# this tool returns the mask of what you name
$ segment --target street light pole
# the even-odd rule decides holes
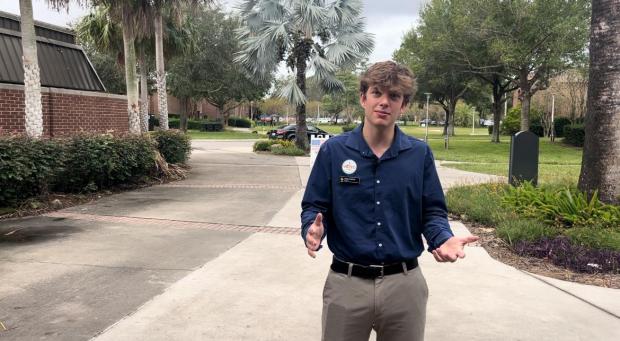
[[[425,142],[429,143],[428,142],[428,134],[429,116],[429,111],[428,113],[429,107],[429,100],[431,93],[426,92],[425,94],[427,98],[426,107],[426,113],[425,132]]]

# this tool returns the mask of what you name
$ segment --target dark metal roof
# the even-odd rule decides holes
[[[38,21],[35,27],[37,36],[37,52],[41,76],[41,86],[91,91],[105,91],[105,88],[99,78],[83,50],[80,46],[74,44],[74,35],[68,30],[47,25],[41,27]],[[21,34],[15,27],[15,22],[19,23],[13,16],[0,11],[0,83],[8,83],[23,84],[23,78],[24,74],[22,60]]]

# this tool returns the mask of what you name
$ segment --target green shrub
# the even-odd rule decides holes
[[[168,123],[169,129],[179,129],[180,127],[180,120],[179,118],[169,117],[169,119]]]
[[[64,151],[63,143],[53,140],[37,140],[24,137],[0,137],[0,206],[13,205],[20,200],[45,193],[54,182],[57,173],[63,169]]]
[[[502,135],[513,135],[520,131],[520,121],[521,111],[520,107],[515,107],[508,111],[506,117],[502,121],[500,129]]]
[[[531,183],[527,182],[517,187],[510,187],[502,199],[502,203],[505,207],[513,209],[522,216],[543,221],[552,226],[567,228],[574,227],[607,228],[620,227],[620,206],[607,205],[598,200],[596,193],[589,199],[586,194],[574,188],[566,187],[556,190],[543,187],[539,188],[534,187]]]
[[[515,107],[508,111],[507,115],[502,121],[500,128],[501,134],[511,136],[515,134],[520,131],[521,123],[521,106]],[[544,136],[544,130],[541,123],[542,112],[532,108],[530,110],[530,131],[531,131],[539,136]]]
[[[564,142],[568,144],[579,147],[583,147],[585,138],[585,129],[584,125],[567,125],[563,127]]]
[[[485,184],[483,185],[466,186],[451,188],[446,195],[446,200],[449,211],[459,215],[465,220],[470,220],[491,226],[496,225],[505,219],[509,215],[509,211],[498,205],[498,203],[505,192],[508,186],[504,184]]]
[[[139,182],[152,173],[155,166],[155,147],[154,142],[148,135],[140,136],[129,135],[122,137],[117,137],[110,135],[96,135],[80,134],[69,139],[66,143],[66,154],[64,171],[60,172],[56,190],[72,192],[94,191],[100,189]]]
[[[252,121],[246,118],[238,117],[230,117],[228,120],[228,125],[233,127],[237,127],[248,128],[252,127]]]
[[[277,144],[287,148],[291,147],[295,147],[294,142],[285,140],[279,140],[273,139],[275,140],[260,140],[254,143],[253,150],[254,151],[271,151],[271,146]]]
[[[593,249],[602,250],[607,250],[620,251],[620,230],[608,229],[575,228],[564,231],[564,234],[570,238],[572,244],[582,246]]]
[[[559,234],[558,230],[550,227],[539,221],[528,219],[520,219],[507,219],[499,223],[496,228],[497,236],[504,240],[510,245],[522,241],[527,241],[531,242],[536,241],[546,237],[551,239]]]
[[[488,126],[488,134],[491,135],[492,135],[493,131],[493,126]]]
[[[184,164],[188,159],[191,152],[191,141],[189,135],[177,130],[169,130],[165,131],[157,131],[152,134],[157,143],[157,148],[167,163],[176,164]]]
[[[205,121],[201,120],[188,119],[187,129],[190,130],[201,130],[203,129],[203,125]]]
[[[571,120],[565,117],[560,117],[555,119],[554,120],[554,124],[555,136],[558,137],[564,137],[564,127],[568,125],[571,125]]]
[[[532,122],[530,126],[530,131],[535,134],[539,137],[544,137],[545,135],[544,127],[542,125],[540,121],[541,120],[536,120]]]
[[[271,152],[276,155],[300,156],[306,155],[304,154],[306,153],[302,150],[293,145],[294,146],[286,146],[283,144],[275,144],[271,146]],[[283,142],[287,142],[289,141],[285,141]]]
[[[258,140],[260,141],[256,141],[253,146],[253,151],[269,151],[272,143],[272,140]]]
[[[357,124],[349,124],[342,126],[342,131],[345,132],[351,131],[355,129],[357,126]]]

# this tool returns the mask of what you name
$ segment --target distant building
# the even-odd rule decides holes
[[[35,22],[35,30],[37,38],[37,52],[41,76],[44,136],[65,135],[82,131],[91,131],[100,132],[107,131],[128,132],[127,98],[123,95],[107,94],[104,86],[82,48],[75,43],[75,35],[71,30],[40,22]],[[20,17],[0,11],[0,134],[24,132],[24,94]]]

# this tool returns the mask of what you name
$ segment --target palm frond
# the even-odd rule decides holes
[[[280,93],[280,97],[285,98],[288,102],[297,106],[298,105],[306,103],[307,99],[300,88],[297,86],[295,78],[293,76],[288,82],[282,89]]]
[[[294,11],[293,20],[297,29],[303,32],[306,38],[311,38],[314,34],[315,31],[323,27],[327,24],[326,20],[327,16],[327,10],[325,7],[318,5],[312,1],[308,0],[297,0],[294,4]]]

